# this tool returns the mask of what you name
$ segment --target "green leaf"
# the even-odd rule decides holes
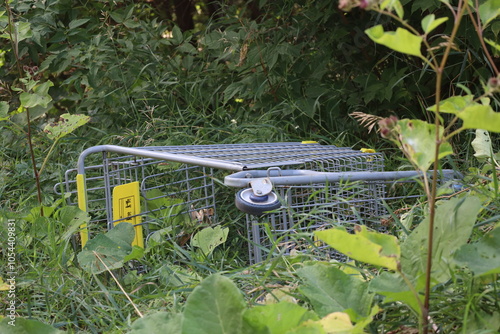
[[[212,227],[207,227],[195,234],[191,241],[192,246],[200,248],[205,255],[209,255],[217,246],[223,244],[227,239],[229,228],[223,228],[219,225]]]
[[[348,233],[344,227],[339,227],[327,230],[320,231],[316,231],[315,234],[319,239],[325,242],[330,246],[345,254],[351,258],[356,260],[375,265],[384,267],[393,270],[397,270],[400,257],[400,251],[398,242],[396,237],[391,235],[368,231],[366,226],[356,227],[354,234]]]
[[[72,115],[67,113],[60,116],[59,121],[55,123],[51,123],[45,126],[44,131],[50,139],[54,140],[58,140],[63,137],[69,134],[78,128],[84,125],[89,122],[90,118],[89,116],[76,114],[77,115]]]
[[[182,334],[210,334],[214,333],[227,334],[236,334],[241,333],[242,319],[242,314],[245,307],[245,303],[242,294],[236,286],[230,279],[219,274],[215,274],[210,276],[194,289],[187,299],[184,311],[184,319],[182,329]]]
[[[463,111],[456,114],[463,122],[462,128],[467,129],[482,129],[487,131],[499,133],[500,131],[500,113],[493,111],[492,107],[488,105],[482,105],[479,104],[467,107]]]
[[[21,105],[25,108],[32,108],[38,106],[47,107],[48,103],[52,101],[52,97],[48,93],[49,88],[53,86],[53,83],[50,81],[43,82],[45,83],[35,85],[32,87],[33,93],[25,92],[21,93],[20,97]]]
[[[484,37],[484,41],[499,52],[500,52],[500,44],[499,44],[492,40],[485,38]]]
[[[497,227],[482,237],[478,242],[464,245],[454,254],[454,259],[458,264],[465,265],[471,269],[474,272],[475,276],[481,276],[500,273],[500,227]]]
[[[296,304],[284,301],[278,303],[261,306],[256,306],[245,311],[243,315],[245,325],[243,333],[248,334],[282,334],[294,329],[307,320],[319,320],[318,316],[312,312]]]
[[[481,129],[493,132],[500,132],[500,113],[495,112],[489,104],[481,104],[473,101],[473,95],[466,95],[464,96],[455,96],[442,101],[439,105],[439,112],[454,114],[463,121],[462,127],[465,129]],[[428,108],[431,112],[436,110],[436,105]]]
[[[475,152],[474,156],[480,161],[484,161],[492,156],[493,152],[492,150],[491,139],[487,131],[480,129],[476,129],[476,135],[475,139],[471,143],[471,144]]]
[[[71,29],[74,29],[80,26],[81,26],[89,21],[90,19],[86,18],[88,19],[77,19],[70,22],[68,26],[70,30]]]
[[[421,314],[421,309],[419,305],[424,303],[422,294],[416,295],[411,291],[402,278],[400,274],[396,273],[383,272],[371,280],[369,284],[369,290],[385,297],[385,302],[402,302],[419,314]],[[416,298],[420,298],[420,301]]]
[[[368,292],[368,284],[356,277],[345,273],[339,269],[329,264],[321,263],[316,263],[312,265],[307,265],[297,271],[298,276],[305,282],[300,287],[301,292],[308,298],[315,312],[322,317],[334,312],[345,312],[350,314],[352,322],[369,315],[373,300],[373,294]]]
[[[411,55],[417,56],[422,58],[423,57],[420,50],[423,39],[422,37],[413,34],[407,30],[403,28],[399,28],[394,32],[384,32],[383,25],[378,25],[373,27],[366,30],[365,31],[370,38],[375,42],[382,45],[386,46],[398,52]]]
[[[427,34],[428,34],[440,25],[448,20],[448,18],[446,17],[436,19],[434,14],[430,14],[428,15],[422,19],[421,23],[423,31]]]
[[[435,156],[436,140],[435,125],[419,120],[409,120],[405,119],[397,122],[399,133],[398,139],[395,141],[398,145],[405,153],[412,163],[416,166],[423,172],[426,172],[430,166],[434,161]],[[446,156],[453,154],[453,150],[451,146],[448,142],[442,142],[439,148],[438,160]],[[439,128],[440,138],[442,138],[444,131],[442,127]]]
[[[30,22],[15,22],[12,30],[12,34],[14,38],[17,43],[29,38],[31,38],[33,34],[31,29]],[[1,38],[5,38],[10,40],[11,38],[10,34],[7,32],[4,33],[0,35]],[[9,30],[9,26],[4,30]]]
[[[444,100],[439,103],[439,112],[455,114],[464,110],[468,106],[476,104],[473,100],[475,96],[471,95],[467,95],[463,96],[453,96]],[[434,105],[426,109],[435,112],[436,110],[436,105]]]
[[[103,272],[107,270],[101,260],[104,262],[109,269],[117,269],[122,267],[126,257],[132,252],[132,241],[134,240],[135,234],[134,228],[132,224],[124,222],[117,225],[105,234],[99,234],[87,242],[83,250],[77,256],[80,266],[88,272],[95,274]]]
[[[66,231],[61,235],[61,240],[69,240],[75,233],[81,225],[89,223],[90,217],[87,212],[84,211],[75,206],[66,206],[57,211],[57,216],[60,221],[62,225],[66,227]]]
[[[9,112],[9,106],[8,102],[4,101],[0,101],[0,121],[5,120],[7,120],[9,117],[8,110]]]
[[[13,318],[6,316],[0,323],[0,333],[5,334],[59,334],[66,333],[55,328],[49,325],[43,323],[37,320],[26,319],[19,317],[13,317]]]
[[[480,18],[483,24],[483,29],[492,21],[497,17],[500,15],[500,0],[488,0],[479,6],[479,10]]]
[[[398,17],[402,19],[404,16],[404,10],[402,5],[400,1],[398,0],[385,0],[380,4],[380,7],[382,10],[386,9],[391,10],[395,10]]]
[[[184,40],[182,32],[180,28],[176,25],[175,25],[172,30],[172,43],[175,45],[180,45]]]
[[[438,201],[435,214],[434,231],[432,258],[432,278],[434,283],[444,282],[450,278],[452,266],[452,255],[458,248],[467,243],[482,205],[481,201],[475,195],[462,198],[453,198],[447,201]],[[429,217],[426,217],[412,232],[407,238],[401,246],[401,260],[402,272],[411,278],[417,279],[425,273],[426,267],[428,240]]]
[[[142,318],[137,319],[132,325],[131,330],[128,334],[177,334],[181,333],[182,323],[183,318],[181,314],[166,312],[160,312],[154,313],[152,314],[148,314]]]

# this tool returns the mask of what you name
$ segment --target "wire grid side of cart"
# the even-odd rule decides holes
[[[122,154],[116,147],[112,147],[113,153],[106,146],[102,152],[92,154],[92,164],[84,167],[87,203],[87,210],[92,218],[90,229],[94,232],[112,228],[117,221],[113,216],[113,191],[119,186],[136,182],[140,185],[141,207],[139,225],[143,226],[147,236],[159,229],[169,228],[174,235],[199,224],[218,224],[218,210],[234,203],[222,203],[216,196],[220,182],[213,181],[222,178],[226,170],[265,169],[275,167],[337,172],[350,171],[382,171],[384,167],[382,155],[375,153],[363,153],[347,148],[341,148],[329,145],[290,143],[258,143],[252,144],[170,146],[163,146],[128,149],[134,154]],[[293,187],[293,194],[281,188],[282,196],[292,196],[296,205],[305,214],[322,203],[319,196],[313,201],[305,201],[310,193],[318,192],[323,186],[306,185],[302,187]],[[71,193],[70,202],[75,205],[77,192],[75,178],[79,172],[75,169],[66,171],[65,182],[55,186],[59,193]],[[284,215],[274,217],[282,232],[292,232],[293,216]],[[192,157],[194,161],[187,163],[182,163],[168,159],[176,159],[175,154]],[[150,153],[160,154],[159,158],[143,157]],[[366,207],[369,211],[376,211],[376,208]],[[213,165],[215,160],[217,168],[207,167]],[[323,203],[328,203],[328,194]],[[162,157],[163,152],[171,155]],[[292,206],[295,211],[300,210]]]

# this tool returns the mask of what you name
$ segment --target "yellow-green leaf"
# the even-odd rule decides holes
[[[398,52],[415,56],[422,57],[421,50],[421,46],[423,39],[422,37],[413,34],[407,30],[403,28],[399,28],[395,31],[385,32],[381,24],[373,27],[366,30],[365,31],[370,38],[375,42],[382,45],[386,46]]]
[[[366,226],[357,227],[354,234],[347,232],[345,228],[339,227],[328,230],[316,231],[315,235],[330,246],[345,254],[351,258],[360,261],[394,270],[398,269],[400,257],[400,249],[398,241],[396,237],[390,235],[368,231]]]
[[[426,35],[432,31],[440,25],[448,20],[448,18],[446,17],[436,19],[434,14],[430,14],[428,15],[422,19],[421,24],[422,28]]]

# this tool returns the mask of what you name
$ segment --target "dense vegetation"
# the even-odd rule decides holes
[[[500,2],[492,0],[470,3],[429,0],[415,1],[288,1],[94,1],[48,0],[44,1],[6,1],[0,5],[0,107],[1,142],[0,169],[1,307],[5,317],[0,324],[1,333],[13,330],[9,311],[11,300],[16,300],[16,328],[21,332],[162,333],[496,333],[500,327],[498,195],[497,157],[499,122]],[[207,254],[189,243],[180,245],[170,240],[153,243],[137,255],[126,241],[113,270],[95,270],[84,257],[100,264],[97,253],[82,252],[73,237],[88,216],[52,190],[86,147],[102,144],[131,146],[298,141],[315,140],[325,144],[373,149],[386,154],[387,170],[410,166],[424,172],[446,166],[463,172],[466,186],[458,194],[440,193],[431,180],[423,179],[423,198],[417,203],[396,203],[387,219],[391,227],[384,235],[362,228],[353,243],[341,228],[313,235],[357,261],[345,265],[311,259],[307,255],[277,256],[249,267],[243,215],[230,207],[220,223],[230,231],[225,241]],[[123,225],[105,240],[119,243],[130,239],[131,231]],[[9,272],[15,272],[15,299],[8,297],[12,292]],[[432,245],[431,227],[439,228]],[[15,245],[8,242],[15,233]]]

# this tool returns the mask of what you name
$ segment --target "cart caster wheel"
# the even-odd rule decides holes
[[[241,211],[252,215],[259,216],[263,215],[265,212],[274,210],[280,208],[281,204],[277,196],[273,191],[268,194],[263,196],[256,196],[251,188],[247,188],[239,191],[236,195],[235,203],[237,208]]]

